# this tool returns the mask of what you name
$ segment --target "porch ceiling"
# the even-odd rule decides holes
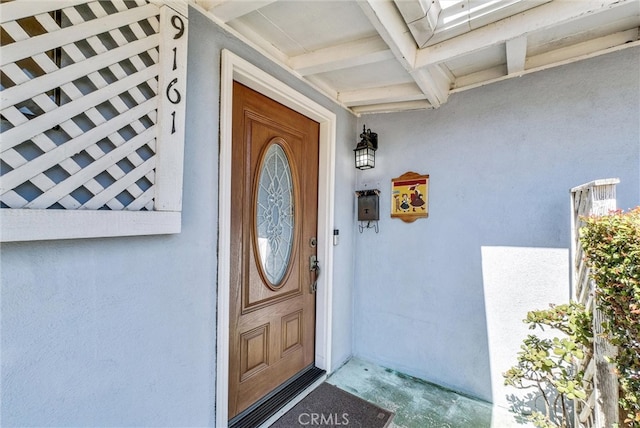
[[[226,27],[355,113],[395,111],[438,107],[447,101],[449,94],[617,50],[639,45],[640,0],[348,0],[336,1],[314,0],[191,0],[213,20]]]

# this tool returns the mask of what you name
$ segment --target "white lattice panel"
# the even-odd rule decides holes
[[[610,366],[608,366],[604,355],[613,355],[611,345],[607,343],[602,334],[602,326],[601,313],[594,304],[594,291],[595,285],[589,273],[580,239],[579,229],[585,225],[583,217],[608,215],[609,211],[616,209],[616,185],[621,181],[615,177],[611,179],[597,180],[571,189],[572,229],[572,283],[574,291],[574,299],[579,303],[583,304],[587,310],[593,314],[593,325],[594,343],[593,348],[585,351],[585,359],[579,363],[579,369],[585,369],[583,384],[588,394],[586,400],[574,400],[574,426],[583,428],[600,427],[604,425],[600,422],[604,409],[617,408],[617,394],[611,391],[617,391],[617,381]],[[607,392],[603,396],[603,389]],[[616,416],[611,420],[617,420]]]
[[[59,22],[52,15],[58,2],[37,3],[41,8],[36,15],[29,16],[30,2],[18,1],[3,4],[2,14],[14,19],[2,23],[2,154],[2,174],[0,188],[2,207],[15,208],[114,209],[151,210],[154,205],[159,65],[159,8],[143,0],[81,2],[62,8]],[[50,53],[57,49],[59,58],[56,62]],[[52,94],[58,91],[58,101]]]
[[[186,70],[187,17],[160,3],[143,0],[47,1],[14,0],[0,4],[2,35],[1,70],[0,205],[3,209],[122,210],[136,211],[180,211]]]

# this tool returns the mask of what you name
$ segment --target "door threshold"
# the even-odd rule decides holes
[[[285,412],[285,408],[294,400],[300,401],[306,394],[302,395],[303,392],[311,392],[306,390],[313,385],[321,378],[326,377],[326,371],[313,366],[311,366],[297,374],[259,401],[229,421],[229,428],[254,428],[262,425],[266,422],[273,423],[270,419],[279,413],[278,418]]]
[[[314,382],[296,396],[291,399],[288,403],[259,426],[258,428],[268,428],[290,410],[294,407],[319,386],[326,381],[328,375],[324,374]]]

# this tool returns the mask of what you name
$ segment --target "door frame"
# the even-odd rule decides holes
[[[233,84],[234,80],[320,123],[319,142],[318,215],[317,255],[321,263],[322,273],[318,280],[316,296],[315,357],[315,366],[331,373],[332,368],[331,353],[332,321],[333,254],[332,237],[334,218],[334,201],[336,118],[335,114],[232,52],[224,48],[221,54],[220,121],[218,240],[217,321],[215,421],[217,427],[226,427],[228,423],[229,351],[229,324],[230,261],[231,185]]]

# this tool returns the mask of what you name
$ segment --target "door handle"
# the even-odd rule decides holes
[[[316,255],[311,255],[309,260],[310,272],[312,272],[313,278],[313,280],[310,287],[310,293],[315,293],[317,290],[317,281],[320,275],[320,269],[319,262]]]

